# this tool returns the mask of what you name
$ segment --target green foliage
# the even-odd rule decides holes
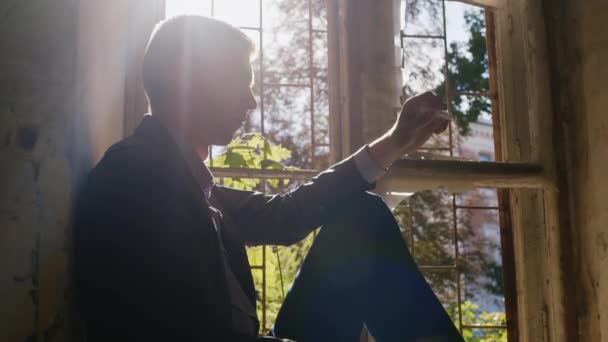
[[[292,246],[286,247],[274,247],[261,246],[248,249],[249,260],[251,265],[262,265],[265,259],[266,271],[266,323],[266,327],[261,327],[261,333],[265,333],[271,326],[275,320],[277,315],[291,284],[292,284],[299,268],[307,254],[314,240],[314,234],[311,233],[308,237]],[[262,270],[254,269],[253,274],[254,281],[258,297],[257,308],[258,317],[262,320],[263,314],[262,300],[263,296],[263,274]]]
[[[261,327],[262,332],[269,328],[269,323],[274,322],[289,286],[292,282],[314,239],[313,233],[307,238],[290,247],[268,247],[264,246],[249,248],[247,252],[250,264],[254,266],[265,265],[265,282],[263,272],[258,269],[253,269],[253,277],[258,296],[257,313],[260,319],[266,315],[266,327]],[[282,163],[292,156],[291,151],[279,145],[274,144],[259,133],[249,133],[233,139],[227,146],[225,151],[215,158],[209,161],[208,164],[220,168],[239,168],[277,170],[297,170],[297,168],[286,166]],[[263,189],[261,179],[237,178],[226,178],[222,179],[225,186],[246,190]],[[283,191],[289,184],[289,180],[268,179],[268,183],[273,191]],[[262,299],[265,294],[266,300],[266,309],[263,313]]]
[[[485,21],[483,9],[472,9],[465,12],[465,22],[470,34],[467,43],[452,43],[448,52],[449,93],[452,101],[452,113],[461,134],[466,135],[470,132],[469,124],[478,120],[481,113],[491,113],[491,105],[488,99],[484,97],[476,97],[456,96],[451,94],[468,91],[489,92],[489,79]],[[439,94],[445,94],[445,83],[443,83],[435,90]]]
[[[479,306],[474,303],[469,301],[464,301],[461,306],[462,316],[462,324],[469,326],[501,326],[506,325],[506,314],[503,312],[484,312],[479,310]],[[480,329],[465,329],[461,332],[466,342],[507,342],[507,329],[485,328]],[[446,310],[457,326],[458,324],[458,311],[456,303],[447,306]]]
[[[256,169],[279,170],[296,170],[297,168],[283,165],[282,161],[291,157],[291,151],[279,145],[275,145],[271,143],[259,133],[248,133],[234,139],[226,146],[226,150],[217,157],[207,162],[210,166],[222,168],[237,168]],[[231,178],[227,177],[222,179],[225,186],[239,189],[250,190],[257,189],[260,185],[260,179],[242,178]],[[269,179],[268,182],[272,188],[278,189],[280,184],[279,179]],[[284,179],[281,185],[286,185],[290,182]]]

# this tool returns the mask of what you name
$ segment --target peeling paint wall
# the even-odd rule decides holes
[[[5,1],[0,7],[0,166],[0,341],[63,341],[70,338],[67,332],[69,295],[66,266],[70,218],[75,194],[84,175],[110,144],[121,138],[123,134],[125,82],[129,19],[133,2],[119,0],[101,1],[51,0]]]
[[[76,56],[76,7],[73,1],[65,0],[48,1],[5,1],[0,7],[2,18],[0,22],[0,126],[0,297],[0,341],[21,341],[32,340],[41,325],[54,325],[48,320],[42,323],[41,316],[59,305],[56,300],[60,294],[45,295],[61,287],[62,279],[55,277],[55,269],[63,267],[62,252],[65,228],[68,223],[73,184],[70,174],[72,155],[69,147],[71,139],[70,121],[73,115],[73,96],[75,72],[73,67]]]

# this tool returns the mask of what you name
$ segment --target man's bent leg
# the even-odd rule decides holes
[[[291,338],[300,342],[313,341],[358,341],[363,322],[378,342],[407,341],[462,341],[460,335],[415,264],[401,237],[398,225],[389,209],[378,196],[366,193],[337,208],[327,223],[323,226],[301,268],[288,294],[275,322],[274,332],[276,336]]]

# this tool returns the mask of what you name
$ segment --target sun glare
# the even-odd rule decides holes
[[[166,0],[166,17],[182,14],[195,14],[209,16],[213,16],[219,19],[227,21],[236,26],[255,27],[259,27],[259,1],[255,0]]]

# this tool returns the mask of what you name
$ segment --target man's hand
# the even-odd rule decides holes
[[[445,105],[440,98],[431,92],[427,92],[408,99],[404,104],[393,127],[385,134],[369,145],[371,157],[383,167],[386,168],[395,160],[405,154],[413,152],[423,145],[433,134],[438,134],[444,131],[448,126],[450,121],[449,117],[445,111]]]

